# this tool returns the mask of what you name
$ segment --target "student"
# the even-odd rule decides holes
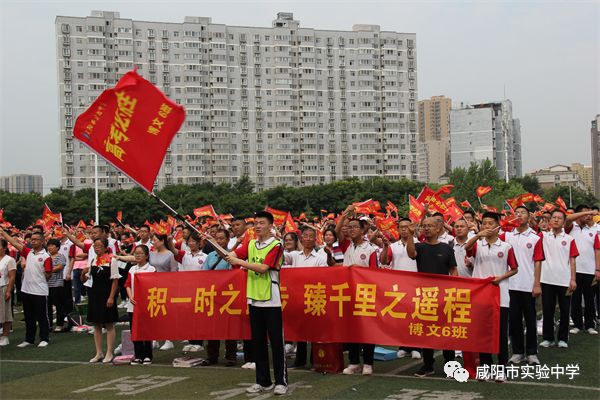
[[[510,296],[509,311],[509,324],[513,356],[509,361],[514,364],[526,361],[530,364],[541,365],[537,356],[538,352],[536,301],[541,294],[540,278],[541,264],[544,259],[544,253],[541,239],[529,225],[530,214],[528,208],[519,205],[515,210],[515,217],[519,218],[520,225],[509,232],[502,233],[498,238],[512,246],[519,268],[519,274],[509,280],[509,292]],[[526,348],[523,338],[523,318],[525,321],[526,333]]]
[[[63,293],[65,316],[73,311],[73,298],[72,275],[72,269],[73,265],[71,261],[75,254],[74,250],[75,248],[69,238],[61,234],[59,238],[60,242],[60,246],[59,253],[63,255],[66,260],[66,264],[63,270]]]
[[[2,326],[2,336],[0,339],[0,346],[5,346],[10,343],[8,337],[11,330],[13,320],[11,304],[11,301],[10,301],[14,286],[16,273],[16,260],[8,255],[8,243],[5,239],[0,239],[0,323]]]
[[[250,241],[228,255],[226,259],[230,265],[239,265],[244,268],[248,269],[248,282],[247,293],[249,308],[254,358],[256,363],[256,384],[246,389],[247,393],[256,393],[273,390],[275,394],[282,395],[287,392],[287,376],[281,306],[281,297],[279,285],[279,271],[283,262],[283,248],[280,242],[270,235],[273,228],[273,216],[266,211],[257,212],[254,218],[254,227],[258,238]],[[271,343],[275,383],[275,388],[270,377],[267,338],[267,333]]]
[[[412,224],[411,220],[403,217],[399,222],[399,226],[400,240],[391,244],[389,240],[386,236],[382,236],[383,247],[380,258],[381,264],[387,266],[389,262],[390,269],[394,270],[418,272],[416,261],[407,256],[406,245],[410,239],[413,243],[418,242],[416,238],[410,234],[409,228]],[[420,348],[400,347],[397,353],[397,358],[403,358],[410,354],[413,359],[421,359]]]
[[[343,266],[344,260],[343,253],[339,247],[339,244],[337,240],[337,236],[335,228],[327,228],[323,234],[323,240],[325,245],[316,253],[326,258],[329,266]]]
[[[322,256],[318,255],[314,249],[316,242],[316,231],[310,227],[305,227],[302,232],[301,239],[303,250],[299,251],[293,251],[284,255],[284,267],[291,268],[324,267],[328,267],[327,260]],[[297,342],[297,348],[295,362],[287,367],[290,369],[294,369],[306,366],[308,345],[307,347],[307,342]],[[310,357],[311,370],[314,366],[312,351],[311,350]]]
[[[215,250],[208,255],[203,267],[201,271],[226,270],[231,269],[231,265],[219,255],[219,253]],[[207,359],[202,362],[201,365],[206,366],[214,364],[218,364],[220,341],[218,340],[207,340]],[[237,347],[237,340],[225,340],[225,352],[226,366],[228,367],[235,366],[237,357],[236,353]],[[227,230],[219,228],[215,234],[215,239],[219,245],[227,251],[228,251],[229,235]]]
[[[594,302],[595,288],[591,285],[595,278],[600,280],[600,242],[596,230],[587,225],[593,215],[598,215],[598,210],[591,210],[589,206],[585,205],[580,205],[575,208],[575,213],[567,216],[565,226],[565,233],[574,238],[580,255],[576,262],[577,270],[577,287],[572,296],[571,303],[571,314],[574,326],[569,333],[577,334],[584,329],[590,334],[597,335],[596,325],[595,300]],[[582,296],[585,304],[585,315],[582,317]]]
[[[48,314],[50,317],[53,313],[53,304],[56,308],[56,328],[53,332],[62,332],[64,323],[65,313],[64,289],[63,278],[63,271],[67,262],[65,256],[58,251],[62,243],[57,239],[50,239],[47,243],[47,248],[53,263],[53,272],[51,277],[48,281],[49,293],[48,302]],[[50,321],[49,328],[51,329],[53,324]]]
[[[24,246],[15,238],[11,237],[7,232],[0,228],[0,232],[4,237],[4,239],[15,247],[26,261],[26,266],[24,270],[22,286],[22,294],[24,318],[26,325],[26,336],[25,341],[17,346],[21,348],[34,345],[36,332],[36,320],[40,330],[40,342],[37,347],[43,348],[48,346],[49,342],[49,321],[47,305],[49,291],[47,282],[50,278],[52,274],[52,260],[46,250],[44,250],[44,235],[37,231],[31,234],[31,249]]]
[[[347,218],[347,214],[354,211],[356,205],[349,205],[340,218],[336,226],[336,232],[341,249],[344,253],[344,264],[350,267],[356,267],[378,268],[377,256],[374,248],[369,243],[364,241],[364,237],[365,221],[360,219],[351,219],[347,224],[347,232],[350,239],[345,237],[342,229]],[[357,374],[361,372],[360,363],[359,343],[348,343],[349,357],[349,365],[344,369],[343,373],[347,375]],[[374,344],[363,344],[363,375],[371,375],[373,372],[372,368],[374,360]]]
[[[542,241],[546,260],[542,261],[540,280],[541,284],[543,308],[543,340],[540,347],[554,346],[554,319],[557,296],[560,314],[560,321],[558,329],[558,347],[568,348],[570,308],[571,296],[566,296],[567,290],[572,292],[577,288],[576,277],[576,258],[579,254],[575,240],[570,236],[566,234],[563,228],[566,218],[565,213],[559,210],[555,210],[550,221],[552,228],[551,232],[541,232],[539,235]]]
[[[142,244],[147,246],[151,252],[152,251],[154,250],[152,243],[149,236],[150,236],[150,227],[147,225],[143,225],[139,230],[139,234],[140,240],[136,242],[134,246],[137,246]]]
[[[138,245],[134,250],[133,255],[137,264],[132,266],[129,270],[127,279],[125,286],[129,300],[127,307],[127,311],[129,314],[132,331],[133,329],[133,312],[137,302],[134,297],[135,293],[134,287],[135,275],[141,273],[149,273],[156,272],[156,270],[153,266],[149,264],[149,248],[145,245]],[[130,363],[133,365],[151,365],[153,357],[152,350],[152,341],[133,341],[134,349],[134,360]]]
[[[518,273],[518,264],[514,255],[514,251],[511,245],[500,240],[498,236],[499,222],[498,214],[491,212],[485,212],[482,218],[482,230],[474,237],[469,240],[465,246],[467,256],[475,258],[474,263],[473,278],[485,279],[493,276],[492,283],[500,287],[500,330],[499,335],[500,341],[498,359],[498,364],[504,366],[508,365],[508,343],[509,307],[510,303],[508,278]],[[481,365],[492,366],[492,355],[488,353],[480,353]],[[506,377],[498,375],[495,380],[502,382],[506,381]],[[481,380],[488,380],[487,376]]]
[[[450,245],[438,241],[439,223],[437,218],[430,217],[424,219],[422,223],[422,234],[426,241],[420,243],[416,243],[407,239],[406,246],[407,255],[417,263],[417,271],[423,273],[429,273],[441,275],[447,275],[458,276],[456,262],[453,249]],[[434,362],[433,349],[423,349],[423,356],[424,364],[414,376],[423,377],[435,374],[433,366]],[[455,354],[455,350],[443,350],[443,356],[446,363],[454,360]],[[417,227],[413,224],[409,224],[409,233],[413,238]]]

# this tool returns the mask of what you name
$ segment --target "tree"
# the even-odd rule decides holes
[[[522,177],[515,177],[510,180],[515,182],[520,183],[523,188],[527,193],[531,193],[535,195],[541,195],[543,191],[537,177],[533,177],[529,175]]]

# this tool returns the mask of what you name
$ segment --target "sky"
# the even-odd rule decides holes
[[[278,12],[292,12],[302,27],[336,30],[352,30],[353,24],[376,24],[383,30],[417,33],[417,72],[419,101],[435,95],[445,95],[458,107],[461,103],[475,105],[507,98],[513,102],[513,117],[521,120],[523,173],[553,165],[591,162],[590,139],[591,122],[599,112],[599,79],[600,7],[598,1],[385,1],[296,2],[290,1],[257,2],[253,1],[134,2],[88,1],[59,2],[51,1],[0,1],[1,26],[0,101],[0,176],[23,173],[43,175],[45,193],[59,184],[59,151],[57,69],[55,19],[57,15],[85,17],[93,10],[120,11],[121,18],[166,22],[182,22],[185,16],[212,17],[212,22],[229,25],[270,27]]]

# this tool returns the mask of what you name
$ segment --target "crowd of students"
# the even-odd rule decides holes
[[[315,223],[296,222],[296,230],[286,233],[284,225],[275,226],[271,213],[260,211],[251,219],[237,218],[208,227],[177,225],[183,240],[175,240],[176,234],[160,235],[146,225],[137,230],[128,227],[100,225],[75,230],[57,229],[46,232],[38,224],[23,232],[0,231],[0,294],[4,299],[0,314],[3,331],[0,346],[7,346],[13,318],[11,302],[23,305],[26,338],[18,347],[34,346],[38,324],[40,341],[37,347],[46,347],[50,342],[52,310],[56,308],[56,333],[63,330],[65,315],[88,294],[88,323],[93,323],[96,354],[89,362],[111,363],[115,338],[114,323],[119,319],[118,308],[126,308],[131,315],[136,305],[134,277],[137,273],[220,270],[243,268],[248,270],[248,298],[252,339],[243,343],[245,363],[242,368],[256,370],[256,384],[246,390],[251,393],[274,390],[277,395],[287,392],[287,369],[304,367],[307,362],[308,343],[297,343],[295,363],[286,365],[286,354],[294,351],[294,345],[284,341],[278,280],[280,268],[341,266],[377,268],[476,278],[493,278],[492,283],[499,286],[501,301],[498,364],[519,363],[540,364],[537,347],[568,347],[569,334],[597,334],[600,267],[600,216],[597,207],[582,205],[566,212],[557,210],[536,216],[523,205],[513,211],[520,225],[506,232],[500,229],[498,214],[488,211],[479,217],[467,210],[461,219],[449,226],[443,214],[436,213],[415,223],[408,218],[398,218],[399,238],[379,230],[368,216],[353,216],[356,206],[350,204],[338,219],[324,219]],[[348,343],[349,363],[343,374],[373,374],[374,344]],[[416,375],[423,378],[434,373],[433,349],[399,347],[398,357],[423,358],[424,364]],[[152,364],[153,342],[134,342],[134,364]],[[208,341],[205,365],[218,364],[220,341]],[[237,343],[229,340],[225,342],[227,366],[235,366]],[[182,351],[204,351],[202,340],[191,338]],[[444,349],[443,356],[447,362],[461,356],[460,349]],[[270,380],[267,334],[271,345],[275,384]],[[557,300],[560,313],[557,337],[554,331],[554,314]],[[543,319],[536,319],[537,299],[542,296]],[[493,364],[492,354],[480,354],[481,365]],[[106,357],[102,350],[103,329],[108,333]],[[248,227],[254,228],[256,239],[244,240]],[[218,253],[210,242],[217,242],[228,254]],[[174,344],[167,340],[160,350],[172,349]],[[513,355],[509,359],[509,336]],[[538,345],[538,333],[544,337]],[[321,236],[324,243],[316,245]]]

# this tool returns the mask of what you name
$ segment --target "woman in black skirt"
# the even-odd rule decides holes
[[[94,241],[93,248],[96,254],[95,258],[89,260],[88,267],[84,268],[81,278],[82,282],[86,282],[91,276],[92,284],[88,298],[88,308],[87,323],[94,323],[94,339],[96,350],[96,356],[90,360],[90,364],[100,362],[107,364],[112,362],[112,352],[115,339],[115,335],[114,322],[117,322],[119,317],[116,302],[116,298],[118,287],[118,281],[120,277],[116,260],[107,253],[108,243],[105,238],[99,238]],[[103,360],[102,345],[102,327],[103,323],[106,327],[107,331],[107,356]]]

